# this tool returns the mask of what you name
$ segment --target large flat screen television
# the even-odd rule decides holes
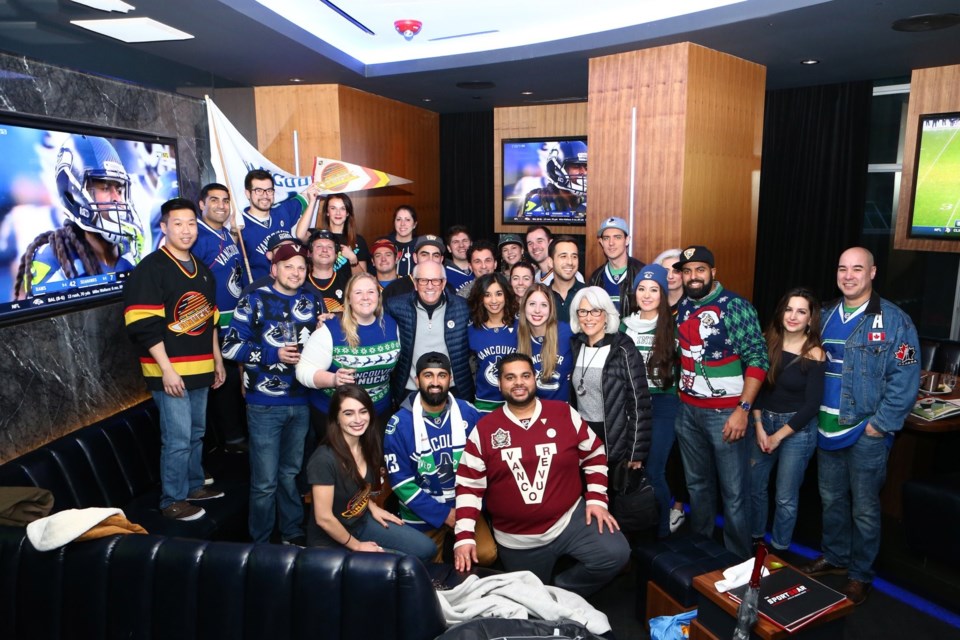
[[[59,313],[72,307],[98,304],[120,294],[125,277],[146,254],[156,249],[160,242],[159,207],[165,201],[179,195],[176,140],[139,133],[96,128],[0,112],[0,324],[8,324],[29,317]]]
[[[915,238],[950,239],[960,240],[960,112],[920,115],[913,191],[911,203],[910,236]]]
[[[503,224],[585,225],[587,205],[587,137],[551,137],[515,139],[502,140]]]

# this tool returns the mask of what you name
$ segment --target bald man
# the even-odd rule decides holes
[[[867,249],[855,247],[842,252],[837,268],[837,282],[842,298],[826,307],[822,315],[823,349],[828,354],[824,393],[819,419],[818,458],[819,489],[823,505],[822,556],[800,569],[808,574],[847,573],[847,582],[841,591],[857,606],[868,596],[874,574],[873,565],[880,547],[881,517],[880,491],[884,483],[888,456],[894,433],[900,430],[914,403],[919,387],[919,339],[912,321],[902,310],[873,291],[876,268],[873,255]]]

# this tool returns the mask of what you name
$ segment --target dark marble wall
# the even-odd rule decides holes
[[[13,458],[58,436],[126,408],[147,397],[139,367],[123,327],[121,303],[117,301],[102,306],[0,329],[0,462]],[[208,172],[208,132],[205,108],[201,100],[159,91],[38,62],[34,60],[0,53],[0,110],[87,123],[177,138],[181,194],[192,199],[198,194],[201,177]]]

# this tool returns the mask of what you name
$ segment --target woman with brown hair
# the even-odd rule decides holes
[[[500,390],[498,365],[501,357],[517,350],[517,331],[515,321],[518,309],[518,302],[502,273],[495,272],[480,276],[472,288],[468,299],[471,321],[468,331],[469,348],[476,358],[476,398],[474,404],[481,413],[487,413],[505,404]]]
[[[418,557],[425,563],[429,563],[437,552],[432,540],[413,528],[404,526],[400,518],[376,505],[372,498],[379,494],[382,484],[383,450],[378,430],[369,428],[375,417],[372,401],[366,391],[356,385],[342,385],[336,389],[331,400],[326,439],[311,457],[307,465],[307,480],[312,486],[313,518],[308,519],[307,542],[309,546],[342,546],[352,551],[382,552],[391,551]]]
[[[338,270],[348,265],[354,274],[365,273],[370,260],[370,253],[365,239],[355,229],[354,210],[352,202],[348,194],[329,194],[322,204],[321,228],[329,230],[341,251],[334,268]]]

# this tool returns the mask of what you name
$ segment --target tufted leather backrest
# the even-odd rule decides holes
[[[446,629],[427,569],[415,558],[390,554],[349,553],[338,549],[305,549],[289,546],[192,540],[149,535],[118,536],[72,544],[51,552],[37,552],[23,535],[23,530],[0,526],[0,637],[11,640],[84,638],[149,638],[157,640],[280,639],[345,640],[349,639],[424,640],[436,637]]]

